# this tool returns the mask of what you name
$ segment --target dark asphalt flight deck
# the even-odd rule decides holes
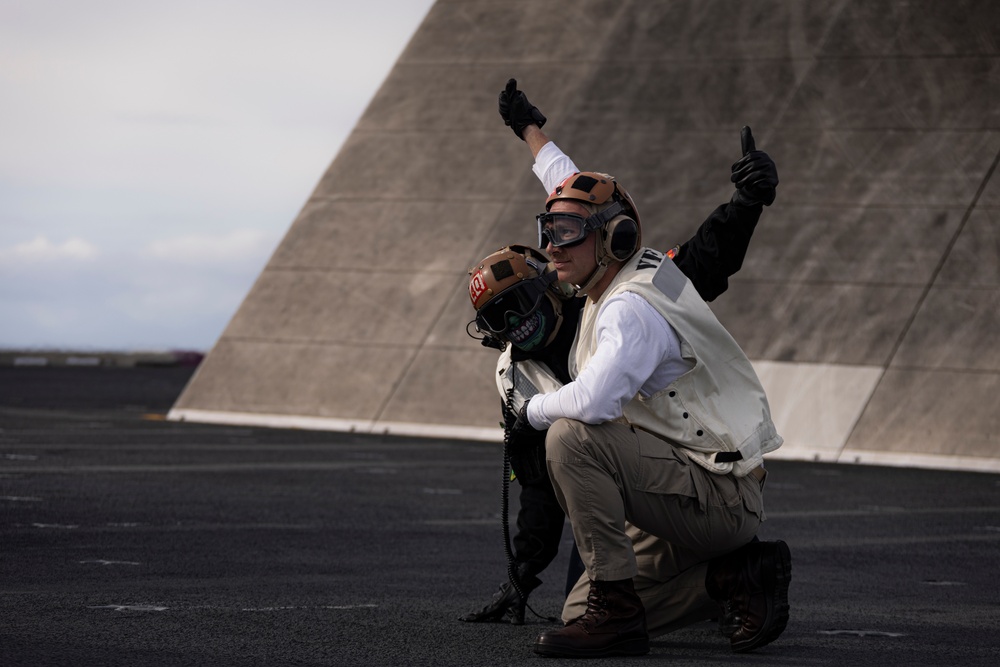
[[[531,652],[532,639],[548,624],[536,618],[523,627],[462,624],[455,617],[485,603],[505,575],[500,523],[500,448],[480,443],[162,422],[162,418],[192,373],[184,368],[7,368],[0,368],[0,665],[424,665],[447,666],[544,664]],[[600,665],[994,665],[1000,663],[1000,475],[774,461],[765,496],[769,518],[760,537],[785,539],[792,549],[791,621],[781,639],[750,655],[734,655],[709,622],[654,640],[646,657],[601,660]],[[530,601],[544,615],[558,614],[566,561],[565,548]]]

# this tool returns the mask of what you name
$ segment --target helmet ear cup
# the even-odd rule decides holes
[[[631,257],[640,248],[641,235],[638,223],[630,217],[625,215],[620,215],[608,222],[603,236],[604,254],[618,261],[624,261]]]

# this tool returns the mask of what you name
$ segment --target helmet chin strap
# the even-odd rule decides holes
[[[577,294],[586,296],[591,289],[602,279],[609,267],[612,258],[604,251],[604,243],[602,238],[599,237],[595,239],[595,259],[597,266],[590,276],[582,285],[577,288]],[[594,234],[601,234],[602,230],[598,229],[590,233]]]
[[[550,345],[555,339],[561,327],[563,320],[562,305],[558,298],[552,295],[547,293],[546,296],[549,300],[552,306],[554,314],[556,320],[551,333],[543,345],[547,346]]]
[[[592,288],[602,279],[608,268],[608,264],[598,264],[588,280],[582,285],[577,288],[577,294],[585,297]]]

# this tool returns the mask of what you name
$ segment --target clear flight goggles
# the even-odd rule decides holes
[[[476,316],[476,324],[479,329],[495,335],[502,335],[512,326],[517,326],[524,320],[533,315],[541,305],[547,290],[556,279],[556,273],[553,271],[530,280],[521,281],[498,294],[480,308]]]
[[[623,213],[624,207],[617,201],[614,205],[586,218],[578,214],[562,212],[546,212],[536,216],[539,239],[538,243],[540,248],[545,249],[550,243],[554,247],[572,247],[584,241],[588,233],[603,226],[606,222]]]

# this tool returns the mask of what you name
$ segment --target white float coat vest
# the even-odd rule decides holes
[[[636,396],[623,407],[624,418],[632,425],[656,435],[664,441],[664,447],[677,446],[694,462],[716,473],[743,476],[762,463],[762,454],[777,449],[783,442],[772,421],[766,395],[747,357],[698,294],[693,285],[672,261],[663,261],[665,255],[653,249],[642,248],[622,268],[597,302],[588,300],[582,312],[578,333],[570,354],[570,375],[576,378],[597,351],[596,322],[601,308],[612,296],[625,292],[634,292],[652,305],[676,331],[681,342],[681,355],[694,366],[664,389],[648,397]]]

